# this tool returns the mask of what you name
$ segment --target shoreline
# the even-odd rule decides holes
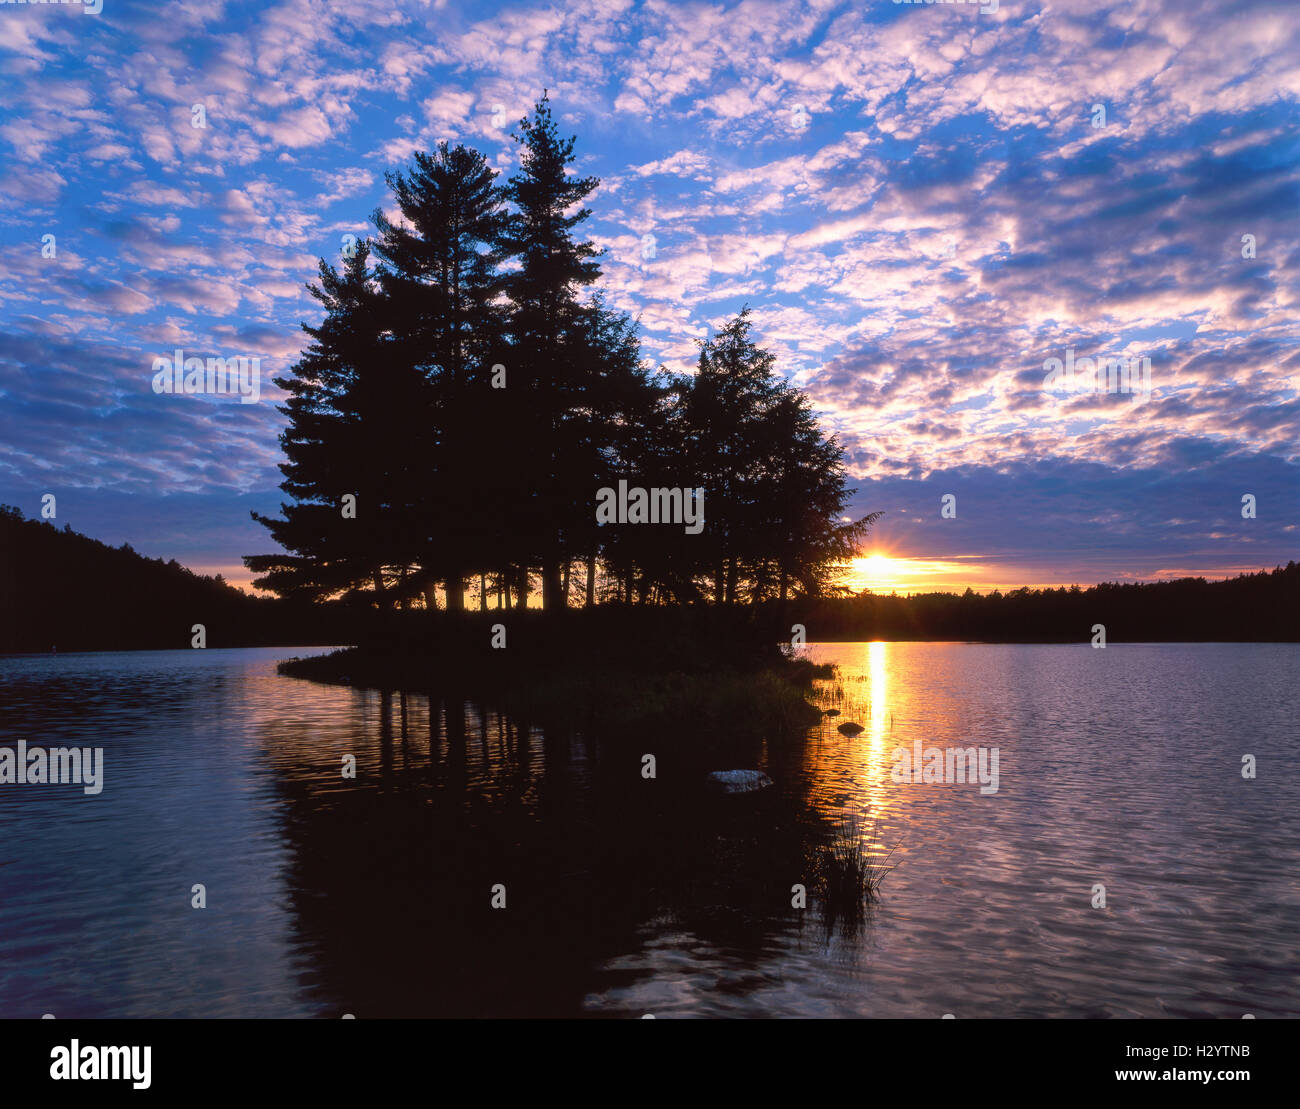
[[[536,667],[521,664],[449,665],[445,653],[376,647],[354,647],[279,663],[276,672],[288,677],[350,687],[478,701],[531,723],[610,738],[674,737],[710,746],[715,732],[724,731],[727,739],[785,738],[802,733],[822,719],[822,712],[806,699],[815,679],[833,677],[834,667],[817,665],[804,658],[781,656],[746,666],[683,669],[673,666],[647,666],[587,657],[560,658]]]

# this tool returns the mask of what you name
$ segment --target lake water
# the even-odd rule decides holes
[[[793,744],[730,748],[726,767],[699,755],[551,735],[468,704],[318,685],[275,675],[275,661],[314,649],[170,651],[0,658],[0,745],[103,747],[104,789],[93,797],[74,785],[0,785],[0,1017],[530,1016],[1211,1017],[1300,1016],[1300,755],[1300,649],[1293,645],[1028,646],[874,643],[811,645],[808,655],[842,668],[815,696],[841,713]],[[842,815],[858,816],[897,862],[862,920],[827,916],[817,864]],[[895,782],[896,749],[997,748],[997,792],[971,782]],[[717,798],[700,789],[706,771],[762,768],[776,784],[756,794]],[[657,778],[642,778],[642,754],[656,753]],[[792,907],[794,885],[807,886],[807,908]],[[191,907],[195,883],[206,887],[206,909]],[[864,726],[854,739],[835,730],[841,720]],[[506,908],[492,908],[493,886],[505,886]],[[356,756],[356,779],[341,775],[345,755]],[[1255,757],[1256,777],[1242,777],[1244,755]]]

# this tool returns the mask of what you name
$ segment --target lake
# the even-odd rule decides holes
[[[844,643],[811,645],[806,654],[841,669],[814,692],[819,706],[841,711],[795,742],[732,747],[726,767],[666,742],[661,752],[544,731],[472,704],[326,686],[276,675],[276,661],[320,649],[189,650],[0,658],[0,746],[103,748],[103,792],[39,783],[0,785],[0,1015],[7,1017],[358,1017],[411,1016],[1220,1017],[1300,1016],[1300,777],[1297,752],[1300,647],[1279,644],[1039,645]],[[817,866],[843,817],[855,817],[867,848],[895,848],[877,900],[857,919],[824,911]],[[978,781],[898,780],[912,757],[972,748],[997,756],[996,792]],[[775,784],[757,793],[720,797],[701,788],[708,770],[760,768]],[[655,778],[643,777],[643,754],[655,754]],[[846,720],[864,728],[850,739],[835,728]]]

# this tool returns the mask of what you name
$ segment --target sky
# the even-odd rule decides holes
[[[898,592],[1224,576],[1284,564],[1300,552],[1300,305],[1300,7],[1292,0],[983,3],[599,0],[557,3],[137,2],[37,5],[0,3],[0,499],[35,517],[53,493],[56,524],[247,584],[241,556],[275,549],[249,510],[278,515],[280,394],[270,380],[292,365],[319,310],[304,286],[392,201],[383,176],[441,140],[478,147],[506,177],[517,165],[514,125],[547,88],[563,134],[577,135],[577,172],[600,177],[585,228],[604,250],[601,285],[611,304],[638,318],[647,361],[689,372],[700,340],[748,303],[757,335],[844,446],[853,486],[852,516],[883,509],[849,583]],[[261,358],[260,397],[155,394],[152,363],[179,348],[188,356]],[[1147,370],[1128,393],[1047,379],[1054,363],[1115,357]]]

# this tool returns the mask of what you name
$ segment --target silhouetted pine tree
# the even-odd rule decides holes
[[[386,175],[402,218],[394,223],[379,209],[372,217],[380,235],[375,246],[391,334],[390,356],[415,369],[430,386],[425,441],[431,452],[412,461],[425,485],[418,500],[425,543],[418,556],[428,603],[432,608],[434,579],[444,581],[448,609],[461,610],[466,575],[491,563],[506,536],[499,524],[513,512],[512,494],[519,486],[498,481],[484,457],[495,449],[488,435],[503,432],[508,398],[491,388],[492,366],[505,356],[502,309],[496,302],[502,289],[500,241],[506,218],[495,174],[479,151],[440,143],[434,155],[416,152],[412,170]]]
[[[852,493],[846,487],[841,447],[820,435],[808,399],[781,380],[775,370],[775,356],[753,343],[748,307],[711,338],[702,342],[696,374],[682,386],[683,453],[697,484],[706,488],[706,526],[695,549],[697,573],[709,583],[715,603],[736,603],[745,587],[758,600],[774,589],[784,598],[793,580],[808,594],[820,593],[837,564],[852,556],[877,513],[853,524],[838,519]]]
[[[573,522],[566,532],[566,577],[575,555],[580,558],[585,576],[583,591],[587,604],[594,603],[596,564],[604,546],[618,530],[597,525],[595,517],[596,493],[602,487],[616,488],[620,477],[645,486],[660,484],[661,471],[652,464],[652,449],[665,446],[668,376],[650,373],[643,362],[635,323],[624,314],[609,309],[598,293],[576,317],[572,352],[577,377],[585,383],[581,402],[568,412],[564,424],[567,442],[560,458],[562,485],[570,494],[563,512]],[[638,528],[642,544],[654,543],[658,529]]]
[[[320,599],[361,589],[372,589],[375,601],[385,608],[408,587],[407,569],[421,555],[420,492],[410,460],[427,452],[425,411],[429,401],[426,382],[399,359],[386,358],[388,312],[368,268],[369,246],[362,242],[340,272],[322,259],[318,283],[307,288],[327,309],[319,327],[302,326],[312,341],[290,376],[274,382],[292,395],[280,409],[291,421],[279,438],[288,461],[279,467],[286,479],[279,487],[295,501],[282,505],[283,521],[252,514],[291,555],[248,556],[244,560],[249,569],[266,575],[255,583],[284,595]],[[356,519],[344,515],[344,496],[355,496]]]
[[[868,530],[883,513],[873,512],[855,522],[842,516],[855,490],[848,487],[842,449],[835,438],[824,436],[812,412],[811,401],[803,392],[785,387],[763,417],[759,441],[766,453],[754,493],[758,509],[750,567],[755,602],[768,598],[774,589],[779,600],[787,599],[793,587],[806,596],[823,596],[834,578],[858,552]]]
[[[592,362],[581,351],[590,332],[579,297],[580,290],[598,280],[598,249],[590,242],[576,240],[571,232],[591,215],[590,209],[579,206],[599,184],[598,178],[567,175],[566,169],[574,160],[574,138],[560,139],[552,116],[547,95],[536,104],[533,117],[520,120],[521,168],[508,182],[505,194],[513,206],[501,241],[503,249],[518,262],[518,269],[505,275],[505,287],[511,302],[512,375],[509,388],[525,392],[532,421],[511,447],[530,493],[515,522],[531,540],[528,561],[541,567],[543,608],[563,608],[562,564],[570,555],[584,553],[586,522],[580,518],[575,476],[587,470],[588,445],[582,436],[583,408],[593,389]]]
[[[777,377],[774,356],[753,343],[748,308],[703,344],[693,378],[647,372],[633,322],[582,291],[599,277],[596,246],[574,237],[597,179],[569,175],[575,140],[559,138],[546,95],[520,124],[521,168],[502,188],[481,153],[458,145],[415,155],[411,169],[387,175],[401,218],[375,211],[377,267],[369,271],[370,244],[362,244],[340,273],[322,260],[319,285],[308,286],[327,311],[290,378],[276,380],[288,393],[283,490],[295,500],[277,521],[254,515],[290,553],[245,558],[266,588],[318,599],[361,592],[384,606],[422,594],[431,609],[441,581],[450,610],[462,608],[466,578],[476,579],[485,608],[489,592],[524,605],[531,568],[540,567],[544,608],[566,606],[576,562],[588,604],[595,600],[596,565],[603,560],[612,595],[629,601],[732,602],[823,593],[835,568],[852,555],[876,514],[855,523],[841,519],[849,497],[840,446],[820,433],[807,398]],[[622,480],[640,488],[705,489],[705,531],[693,536],[677,524],[596,526],[596,491]],[[357,520],[340,511],[348,493],[357,497]]]
[[[763,416],[778,396],[780,383],[774,371],[775,356],[755,345],[750,336],[751,323],[747,307],[714,336],[701,342],[696,372],[683,397],[687,457],[700,485],[706,489],[706,528],[699,544],[699,571],[710,579],[715,603],[735,601],[742,560],[754,550],[751,533],[760,510],[754,501],[763,457],[758,437]]]

